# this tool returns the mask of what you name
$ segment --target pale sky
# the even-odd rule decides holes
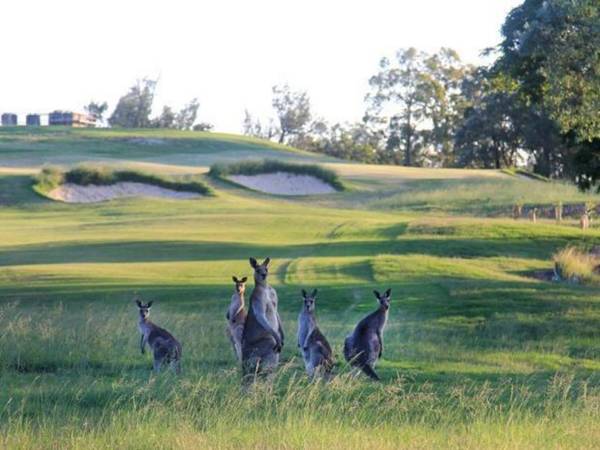
[[[200,102],[199,120],[214,123],[216,131],[239,132],[245,108],[265,118],[271,115],[271,86],[287,81],[293,89],[308,90],[314,113],[332,122],[359,120],[364,112],[363,98],[368,89],[368,79],[376,70],[380,57],[393,55],[396,49],[413,46],[431,52],[442,46],[455,48],[466,62],[478,63],[480,50],[499,43],[501,26],[507,13],[523,0],[372,0],[366,1],[318,0],[221,0],[206,2],[198,0],[22,0],[0,0],[0,112],[46,113],[54,109],[81,111],[89,100],[107,101],[111,112],[119,98],[137,78],[160,76],[154,112],[159,112],[165,102],[178,109],[190,98],[198,97]]]

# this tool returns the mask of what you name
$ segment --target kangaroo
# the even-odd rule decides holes
[[[513,212],[512,210],[513,217],[516,221],[517,220],[521,217],[522,213],[522,206],[519,204],[515,204],[513,207]]]
[[[530,220],[534,223],[537,223],[537,218],[538,208],[532,208],[534,209],[530,210],[529,215]]]
[[[588,229],[590,225],[590,221],[591,211],[587,210],[581,215],[580,220],[580,227],[583,231]]]
[[[144,305],[139,299],[136,299],[136,303],[139,309],[139,328],[141,335],[141,339],[140,343],[141,353],[144,354],[147,343],[152,350],[154,359],[153,366],[156,373],[160,371],[162,364],[168,363],[177,375],[181,372],[181,363],[182,347],[175,337],[167,331],[153,323],[148,319],[150,310],[153,302],[151,301]]]
[[[266,258],[261,265],[253,258],[249,258],[250,264],[254,271],[255,286],[251,295],[249,309],[242,336],[242,370],[244,378],[263,372],[270,372],[279,364],[279,355],[284,344],[284,335],[281,320],[277,310],[278,304],[277,292],[268,284],[268,267],[270,263],[270,258]]]
[[[344,344],[344,356],[349,363],[359,368],[372,379],[379,381],[380,379],[374,369],[374,363],[383,355],[383,331],[387,321],[391,294],[391,289],[388,289],[382,296],[376,289],[374,293],[380,305],[378,309],[361,320],[356,326],[353,332],[346,337]]]
[[[228,323],[227,333],[232,343],[236,355],[239,361],[242,362],[242,336],[247,314],[245,310],[244,298],[245,288],[247,277],[240,279],[233,275],[232,279],[235,284],[235,291],[231,298],[231,301],[226,316]]]
[[[560,202],[556,205],[555,206],[554,210],[555,214],[555,218],[558,223],[562,222],[563,208],[563,206],[561,202]]]
[[[317,292],[316,288],[309,296],[303,288],[302,293],[304,304],[298,318],[298,344],[304,360],[306,370],[309,377],[313,377],[317,372],[321,372],[325,375],[329,375],[334,363],[332,350],[327,340],[317,326],[315,314],[315,303]]]

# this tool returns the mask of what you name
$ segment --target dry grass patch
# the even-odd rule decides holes
[[[595,255],[586,252],[575,247],[567,247],[555,253],[554,258],[556,274],[561,279],[579,283],[591,284],[600,282],[600,277],[598,273],[598,268],[600,264],[599,258]]]

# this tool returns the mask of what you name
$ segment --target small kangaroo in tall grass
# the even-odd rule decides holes
[[[532,208],[529,212],[529,216],[530,220],[534,223],[537,223],[538,208]]]
[[[278,311],[278,299],[276,291],[269,285],[267,280],[270,258],[266,258],[261,265],[253,258],[249,258],[250,264],[254,271],[255,286],[251,295],[249,309],[242,335],[242,369],[244,378],[264,372],[270,372],[279,364],[279,356],[284,344],[284,336],[282,324]]]
[[[304,304],[298,318],[298,346],[302,354],[308,376],[312,377],[318,373],[325,375],[329,375],[334,363],[332,350],[327,340],[320,330],[317,325],[315,314],[315,303],[317,292],[316,288],[310,295],[302,288],[302,295]]]
[[[591,215],[592,211],[586,209],[584,213],[581,215],[580,220],[580,227],[582,230],[586,230],[590,227],[591,219]]]
[[[175,337],[166,330],[156,325],[148,319],[153,302],[151,301],[144,305],[139,299],[135,299],[139,310],[139,322],[138,327],[141,334],[141,339],[140,343],[141,353],[144,354],[146,345],[149,345],[153,352],[153,365],[155,373],[159,372],[163,364],[169,364],[176,374],[181,373],[181,364],[182,346]]]
[[[382,296],[377,290],[373,291],[379,303],[379,308],[375,311],[364,318],[357,324],[353,332],[345,338],[344,349],[344,355],[346,360],[352,365],[359,368],[367,375],[371,378],[379,381],[380,379],[374,369],[375,362],[383,355],[383,331],[387,321],[391,294],[391,289],[388,289]]]
[[[237,358],[241,363],[242,359],[242,336],[247,314],[245,308],[244,296],[247,277],[239,279],[235,276],[231,277],[235,285],[235,291],[231,298],[231,301],[226,316],[228,323],[227,333],[232,343]]]

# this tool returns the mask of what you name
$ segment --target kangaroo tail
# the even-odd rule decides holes
[[[380,378],[371,366],[367,364],[365,364],[361,366],[362,371],[368,376],[372,379],[376,381],[380,381]]]

